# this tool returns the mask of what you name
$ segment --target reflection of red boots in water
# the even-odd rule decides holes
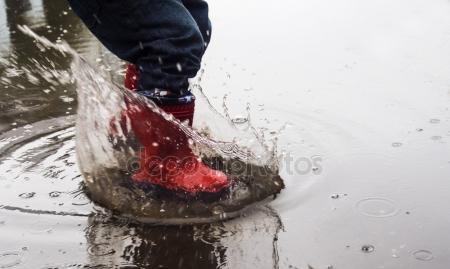
[[[131,122],[131,127],[136,137],[141,144],[143,148],[140,153],[140,168],[132,177],[134,181],[141,183],[149,183],[159,185],[168,189],[176,191],[183,191],[193,194],[200,192],[217,192],[228,186],[229,182],[226,175],[219,171],[210,168],[201,162],[197,156],[195,156],[189,146],[189,140],[183,131],[176,125],[166,120],[150,108],[137,104],[128,104],[126,113]],[[195,102],[191,95],[190,101],[179,104],[157,104],[161,109],[167,113],[171,114],[180,121],[187,121],[192,124]],[[129,65],[126,76],[125,83],[126,88],[133,90],[136,88],[136,84],[138,73],[134,65]]]

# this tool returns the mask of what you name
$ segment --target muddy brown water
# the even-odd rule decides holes
[[[450,4],[446,1],[330,1],[303,1],[285,0],[273,2],[249,0],[210,1],[214,25],[214,37],[205,59],[206,67],[202,85],[214,106],[221,110],[224,94],[229,113],[238,123],[250,103],[252,124],[278,139],[279,153],[283,156],[281,173],[287,188],[269,207],[257,208],[243,217],[220,223],[183,227],[145,226],[110,217],[99,207],[92,204],[79,189],[81,177],[76,165],[73,116],[76,111],[76,93],[73,85],[34,84],[24,75],[11,74],[7,67],[0,65],[0,131],[0,268],[326,268],[447,268],[450,264],[450,222],[448,197],[450,193],[449,109],[450,39]],[[43,0],[0,0],[0,51],[2,59],[13,60],[22,67],[33,66],[29,61],[53,62],[59,70],[69,69],[70,60],[35,47],[33,40],[19,32],[16,24],[26,24],[39,34],[55,42],[60,36],[95,66],[117,68],[121,64],[102,48],[69,10],[65,1]]]

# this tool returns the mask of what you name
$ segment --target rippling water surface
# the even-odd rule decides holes
[[[449,150],[450,128],[450,48],[450,4],[446,1],[321,1],[210,1],[215,36],[205,58],[205,70],[201,83],[213,106],[244,128],[248,119],[268,141],[276,139],[282,174],[288,187],[270,207],[257,208],[245,217],[222,223],[180,227],[150,227],[112,218],[88,200],[80,189],[81,178],[75,159],[74,121],[77,106],[75,84],[70,79],[64,80],[64,72],[70,72],[71,59],[36,45],[34,40],[19,31],[17,25],[27,25],[38,34],[54,42],[64,40],[113,81],[120,81],[122,64],[102,48],[69,10],[65,1],[37,0],[0,0],[0,268],[365,268],[449,268],[449,233],[450,157]],[[58,70],[59,79],[40,76],[37,66]]]

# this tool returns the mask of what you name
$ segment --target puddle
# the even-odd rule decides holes
[[[0,258],[0,266],[12,268],[211,268],[273,269],[278,268],[362,268],[383,266],[387,269],[433,267],[446,269],[447,261],[440,254],[447,250],[449,216],[438,212],[449,212],[448,203],[443,203],[448,196],[450,171],[448,138],[449,98],[446,78],[450,61],[447,56],[449,46],[450,4],[446,2],[432,3],[428,1],[362,2],[310,1],[259,2],[254,0],[209,1],[214,28],[214,40],[205,59],[205,72],[198,90],[211,98],[205,99],[198,94],[198,118],[194,121],[200,134],[211,134],[223,141],[232,141],[234,134],[216,115],[202,115],[207,100],[221,114],[231,115],[227,119],[239,132],[249,130],[263,139],[273,139],[282,165],[280,171],[286,188],[272,203],[274,215],[258,207],[231,221],[192,226],[174,227],[143,225],[114,217],[86,197],[81,186],[83,179],[77,165],[75,138],[75,116],[78,104],[75,84],[71,79],[72,59],[38,45],[18,29],[16,25],[28,25],[39,35],[59,44],[68,43],[94,67],[96,77],[101,76],[108,82],[122,85],[124,64],[96,42],[90,33],[71,12],[66,1],[42,0],[0,0],[0,233],[2,250],[29,248],[25,253],[12,251]],[[189,215],[189,209],[172,204],[140,203],[136,210],[154,210],[159,215]],[[220,219],[226,218],[227,206],[216,204],[200,209]],[[235,190],[233,197],[245,198],[251,191],[247,185]],[[223,152],[244,156],[234,147],[226,147]],[[249,135],[235,144],[251,144]],[[258,10],[249,21],[249,13],[256,5]],[[352,197],[366,198],[356,204]],[[283,50],[273,50],[283,42]],[[108,189],[112,195],[121,191]]]

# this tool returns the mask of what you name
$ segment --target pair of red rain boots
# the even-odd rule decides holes
[[[185,133],[175,124],[163,118],[160,114],[145,106],[128,102],[127,105],[126,114],[130,120],[132,130],[142,147],[139,157],[140,167],[131,178],[136,182],[146,184],[155,184],[172,191],[181,191],[193,195],[203,192],[210,193],[216,193],[227,187],[229,183],[227,176],[223,173],[207,166],[194,154],[189,146],[189,140]],[[188,101],[184,100],[182,103],[158,104],[161,110],[172,115],[181,122],[188,121],[192,126],[195,104],[195,99],[191,95]],[[129,65],[127,71],[125,79],[125,87],[133,92],[136,88],[136,83],[138,79],[139,73],[134,65]]]

